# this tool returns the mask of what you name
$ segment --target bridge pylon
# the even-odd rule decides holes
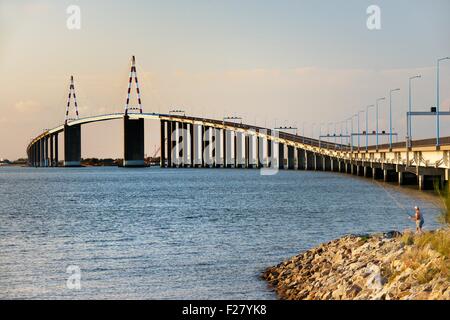
[[[143,112],[137,75],[136,68],[135,56],[132,56],[131,69],[129,79],[127,96],[124,114],[124,150],[123,167],[141,167],[145,165],[144,158],[144,119],[135,119],[132,117],[132,113],[138,113],[142,114]],[[129,105],[132,82],[133,78],[134,78],[136,85],[136,90],[138,103],[138,107],[130,107]]]
[[[81,165],[81,124],[69,125],[69,121],[79,119],[78,105],[77,103],[73,76],[71,76],[70,81],[68,98],[66,108],[64,127],[64,167],[76,167]],[[69,118],[69,112],[71,100],[72,95],[74,100],[75,114],[75,118]]]

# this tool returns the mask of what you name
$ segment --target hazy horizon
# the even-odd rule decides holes
[[[154,1],[41,1],[13,1],[1,0],[0,5],[0,83],[3,93],[0,97],[0,158],[15,159],[26,156],[25,149],[30,139],[46,129],[63,124],[70,74],[75,76],[75,85],[81,117],[105,113],[122,112],[125,102],[131,55],[136,55],[144,112],[167,112],[172,108],[182,108],[188,115],[221,118],[225,115],[241,115],[246,123],[270,126],[278,125],[297,126],[302,132],[302,124],[306,121],[305,134],[311,136],[311,123],[316,123],[315,136],[321,123],[324,134],[328,123],[344,120],[381,97],[388,97],[390,88],[402,88],[393,101],[394,127],[402,140],[405,135],[405,114],[408,103],[408,78],[421,73],[422,79],[414,80],[413,95],[414,110],[428,110],[436,101],[436,59],[450,55],[449,29],[450,1],[427,1],[271,1],[263,3],[256,1],[207,1],[162,3]],[[122,157],[121,121],[83,126],[82,157]],[[441,67],[441,109],[450,110],[450,62],[442,62]],[[414,138],[434,137],[434,118],[413,121]],[[381,30],[368,30],[366,8],[373,4],[381,7]],[[146,153],[150,156],[159,140],[158,122],[147,122]],[[68,30],[66,8],[75,4],[81,8],[81,30]],[[388,100],[380,105],[380,130],[388,130]],[[449,117],[441,117],[442,136],[450,135]],[[371,131],[375,118],[371,111]]]

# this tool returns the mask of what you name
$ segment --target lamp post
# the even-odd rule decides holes
[[[441,61],[450,59],[450,57],[446,57],[437,60],[437,91],[436,102],[436,146],[439,147],[440,145],[440,121],[439,117],[440,111],[440,91],[439,78],[440,80],[439,73],[439,66]]]
[[[392,93],[396,91],[400,91],[400,88],[395,88],[397,89],[391,89],[390,92],[390,115],[389,119],[390,125],[390,132],[389,139],[390,149],[392,149]]]
[[[347,142],[347,146],[351,145],[350,146],[352,152],[353,150],[352,136],[353,130],[353,117],[351,117],[346,119],[346,130]],[[348,121],[352,122],[351,123],[351,131],[350,138],[349,140],[348,125]]]
[[[362,110],[357,113],[357,117],[358,121],[357,122],[358,138],[358,152],[360,149],[360,132],[361,134],[360,127],[360,119],[359,115],[362,113],[364,113],[364,110]]]
[[[379,119],[378,112],[379,102],[385,100],[385,97],[383,97],[376,100],[376,150],[378,150],[379,141],[379,137],[378,132],[379,134],[379,129],[378,125]]]
[[[366,107],[366,153],[368,150],[368,136],[369,138],[368,131],[368,113],[370,108],[374,107],[374,105],[370,105]]]
[[[410,77],[409,80],[409,106],[408,108],[409,114],[407,118],[407,127],[408,125],[407,132],[408,138],[406,138],[410,141],[412,141],[412,126],[411,117],[410,113],[412,112],[412,87],[411,83],[413,79],[421,78],[421,75],[415,75],[417,76]],[[408,146],[410,145],[409,143]]]

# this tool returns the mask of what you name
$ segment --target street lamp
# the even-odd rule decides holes
[[[368,150],[368,136],[369,138],[368,133],[368,115],[369,109],[374,107],[374,105],[370,105],[366,107],[366,153]]]
[[[379,117],[378,114],[378,110],[379,102],[385,100],[385,97],[383,97],[376,100],[376,150],[378,150],[379,141],[379,137],[378,135],[379,131],[378,122]]]
[[[410,77],[409,80],[409,106],[408,111],[409,109],[409,115],[407,121],[407,127],[408,125],[407,132],[408,138],[406,138],[410,141],[412,141],[412,129],[411,116],[410,114],[412,110],[412,88],[411,83],[413,79],[421,78],[421,75],[415,75],[417,76]]]
[[[362,110],[357,113],[358,122],[357,120],[358,137],[358,152],[360,149],[360,131],[361,133],[360,128],[360,120],[359,115],[362,113],[364,113],[364,110]]]
[[[389,119],[390,125],[390,140],[389,138],[390,144],[390,149],[392,149],[392,93],[396,91],[400,91],[400,88],[396,88],[398,89],[391,89],[390,92],[390,121]]]
[[[439,66],[441,61],[450,59],[450,57],[446,57],[437,60],[437,88],[436,107],[436,146],[439,147],[440,145],[440,121],[439,117],[440,109],[440,102],[439,77]]]
[[[349,117],[351,118],[346,119],[346,127],[347,143],[347,147],[350,143],[351,151],[353,151],[353,118],[354,117]],[[351,131],[350,135],[350,139],[349,140],[348,127],[348,121],[352,122],[351,123],[351,126],[350,131]]]

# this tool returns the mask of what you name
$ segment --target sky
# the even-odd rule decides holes
[[[185,110],[189,115],[219,118],[226,116],[242,116],[245,123],[269,127],[280,126],[294,126],[309,136],[334,130],[334,123],[345,120],[383,96],[389,98],[389,89],[402,88],[393,95],[393,127],[402,140],[406,134],[406,113],[408,105],[408,78],[419,73],[423,77],[413,81],[413,110],[427,110],[436,104],[436,60],[450,55],[450,0],[421,1],[413,0],[379,1],[375,0],[267,1],[204,0],[188,1],[109,1],[59,0],[50,1],[0,0],[0,158],[15,159],[26,155],[25,149],[30,139],[45,130],[63,124],[70,76],[74,76],[76,90],[81,117],[123,111],[126,95],[131,56],[135,55],[144,111],[166,113],[173,108]],[[82,129],[82,157],[123,157],[122,123],[117,121],[85,125]],[[450,61],[442,61],[441,66],[441,109],[450,110]],[[433,137],[435,133],[434,118],[413,119],[413,138]],[[159,140],[158,122],[146,121],[146,155],[153,155]],[[369,30],[366,24],[368,17],[366,10],[371,5],[380,6],[381,30]],[[67,28],[67,8],[72,5],[80,7],[81,29],[71,30]],[[389,130],[389,102],[379,104],[379,130]],[[442,135],[450,135],[450,117],[442,117]],[[374,129],[375,117],[372,109],[369,113],[369,131]],[[360,125],[365,127],[365,120],[361,116]]]

